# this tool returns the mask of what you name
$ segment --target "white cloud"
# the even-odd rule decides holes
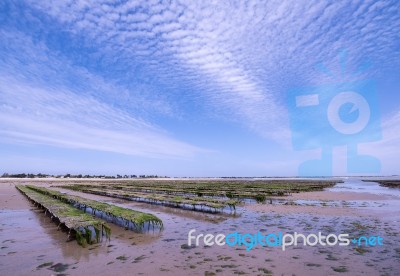
[[[360,64],[361,57],[371,57],[383,68],[389,64],[400,65],[400,55],[397,50],[399,17],[396,6],[385,1],[341,2],[330,3],[319,1],[300,2],[286,1],[255,1],[249,0],[235,3],[222,1],[212,3],[195,1],[182,3],[174,0],[167,4],[149,1],[129,1],[119,4],[111,4],[107,1],[30,1],[32,6],[51,16],[63,24],[63,28],[80,37],[87,37],[87,44],[101,46],[98,54],[111,64],[122,63],[127,72],[136,61],[146,64],[150,71],[176,95],[169,95],[179,105],[181,100],[189,97],[191,101],[199,101],[218,116],[241,122],[262,135],[280,142],[290,143],[284,95],[285,90],[293,84],[320,84],[329,80],[312,69],[317,60],[329,65],[336,61],[337,50],[343,47],[349,49],[353,55],[348,61],[349,70]],[[90,91],[105,91],[96,93],[97,100],[134,99],[145,109],[157,108],[163,114],[180,109],[162,100],[157,101],[164,91],[153,91],[144,97],[138,93],[134,94],[99,78],[80,68],[79,75],[88,75],[91,85],[98,84],[100,89],[90,89]],[[147,126],[141,126],[141,121],[124,121],[125,115],[119,114],[115,120],[122,120],[121,127],[139,125],[147,130]],[[114,137],[115,133],[106,128],[98,137]],[[117,131],[122,145],[128,145],[126,134]],[[82,122],[91,126],[94,132],[99,132],[94,122]],[[43,140],[46,134],[37,133],[31,139],[38,140],[37,135]],[[193,93],[188,96],[181,94],[182,87],[190,87],[183,93]],[[152,155],[155,149],[147,147],[146,154]],[[384,140],[397,142],[384,133]],[[69,121],[71,129],[80,127]],[[18,138],[28,140],[26,132]],[[92,144],[99,145],[105,142],[100,140]],[[102,124],[114,124],[103,119]],[[37,72],[42,69],[34,68],[31,72]],[[150,97],[157,95],[155,102]],[[76,135],[75,140],[79,141],[81,137]],[[90,99],[91,94],[83,96]],[[55,89],[49,88],[48,94]],[[130,134],[137,133],[135,128]],[[86,132],[81,128],[79,133]],[[385,133],[391,128],[385,128]],[[142,154],[136,149],[136,154]]]
[[[141,58],[165,83],[178,91],[184,82],[200,91],[190,97],[194,100],[199,100],[217,114],[242,123],[266,137],[288,142],[289,136],[285,101],[281,98],[288,86],[299,81],[308,84],[324,80],[317,72],[311,73],[316,60],[330,64],[336,59],[337,50],[342,47],[359,50],[349,61],[349,67],[357,65],[360,57],[386,57],[384,53],[393,48],[396,26],[400,20],[395,8],[386,1],[377,1],[357,3],[311,1],[307,3],[288,1],[257,1],[249,0],[235,3],[223,1],[211,2],[192,1],[188,2],[172,1],[167,3],[146,1],[128,1],[120,4],[96,1],[88,1],[84,4],[71,1],[32,1],[32,5],[62,22],[74,33],[82,34],[104,46],[108,56],[118,55],[125,57],[128,63],[131,58]],[[390,62],[399,64],[400,56],[392,54]],[[389,24],[384,20],[391,18]]]
[[[98,101],[92,97],[78,95],[69,91],[44,87],[35,87],[34,85],[25,83],[12,77],[2,75],[0,79],[0,138],[3,142],[14,143],[34,143],[53,146],[104,151],[139,156],[157,158],[189,158],[196,154],[205,151],[199,148],[177,140],[158,128],[141,120],[136,119],[125,112],[111,107]]]
[[[381,160],[382,166],[382,174],[398,174],[399,171],[398,166],[399,159],[400,137],[400,111],[397,111],[392,114],[385,117],[382,121],[382,139],[379,141],[370,143],[360,144],[359,147],[360,152],[367,153],[376,157]]]
[[[147,55],[153,53],[160,56],[164,55],[178,63],[172,74],[160,67],[157,61],[152,68],[157,67],[156,71],[164,78],[170,79],[171,86],[181,77],[190,79],[199,90],[203,90],[205,94],[199,95],[205,103],[232,118],[236,117],[253,128],[267,134],[273,131],[282,134],[281,126],[284,119],[284,111],[270,92],[262,86],[259,79],[255,77],[252,68],[246,68],[237,50],[231,51],[232,43],[240,24],[248,24],[249,14],[244,19],[237,21],[239,14],[235,14],[232,18],[222,11],[227,8],[232,10],[236,7],[226,7],[219,4],[215,7],[211,7],[189,3],[184,7],[177,3],[167,5],[143,3],[135,6],[139,10],[134,10],[127,4],[119,5],[114,9],[102,9],[100,4],[91,3],[89,9],[72,3],[45,2],[38,4],[33,4],[70,26],[71,30],[78,33],[83,32],[102,43],[110,44],[114,47],[125,49],[127,55],[132,52]],[[103,17],[112,20],[117,12],[121,14],[122,22],[114,19],[114,25],[103,23]],[[154,46],[154,51],[147,50]],[[109,40],[112,33],[113,39]],[[59,14],[62,9],[63,15]]]

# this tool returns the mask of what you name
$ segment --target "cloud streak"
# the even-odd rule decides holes
[[[398,174],[398,150],[400,143],[400,111],[397,111],[392,114],[386,116],[382,122],[382,140],[372,143],[360,144],[359,147],[362,152],[370,154],[380,159],[382,163],[382,174]]]
[[[159,158],[188,158],[204,150],[176,140],[163,131],[143,121],[136,119],[122,111],[114,109],[90,97],[80,96],[70,92],[32,86],[10,77],[1,76],[0,81],[0,99],[1,105],[0,110],[1,140],[10,143],[33,143],[70,148],[96,150],[146,157]]]
[[[21,32],[0,30],[1,37],[4,39],[0,45],[0,141],[13,144],[36,144],[81,149],[104,151],[151,158],[192,158],[197,154],[207,151],[174,138],[165,130],[150,122],[149,117],[159,114],[168,117],[175,116],[170,105],[160,97],[151,93],[151,86],[141,83],[132,89],[116,83],[75,64],[64,57],[54,53],[42,42],[35,42],[33,38]]]

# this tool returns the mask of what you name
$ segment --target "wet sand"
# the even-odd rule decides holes
[[[165,227],[162,231],[139,234],[112,225],[112,239],[83,249],[75,241],[66,242],[66,233],[57,230],[57,226],[13,187],[17,183],[33,183],[28,180],[0,180],[0,275],[46,275],[57,274],[80,275],[92,274],[101,275],[182,275],[231,275],[235,274],[268,275],[400,275],[400,220],[387,210],[400,200],[394,196],[339,191],[313,192],[294,194],[290,197],[274,199],[273,204],[247,204],[239,209],[236,216],[206,214],[68,191],[84,197],[96,199],[155,214],[163,220]],[[384,237],[384,246],[358,249],[354,246],[342,247],[304,246],[290,247],[283,251],[277,247],[256,247],[249,251],[242,247],[219,246],[187,248],[187,233],[192,229],[196,229],[198,233],[226,234],[237,231],[241,233],[276,233],[280,231],[287,233],[297,232],[308,233],[349,233],[353,235],[379,235]],[[51,185],[53,181],[41,180],[34,183],[46,186]],[[293,202],[299,205],[284,205],[284,201]]]
[[[371,214],[370,208],[361,208],[361,207],[367,207],[372,204],[379,206],[390,200],[397,200],[393,196],[383,195],[379,195],[367,193],[341,192],[323,191],[313,192],[295,193],[285,197],[274,197],[274,200],[272,204],[268,204],[268,199],[265,204],[254,204],[247,206],[248,209],[259,212],[270,212],[284,214],[310,214],[336,216],[350,216],[373,217],[377,214]],[[352,206],[358,206],[359,208],[348,208]],[[274,203],[278,200],[279,204]],[[384,212],[382,215],[387,215]]]
[[[314,200],[370,200],[384,200],[393,199],[393,197],[385,195],[378,195],[364,192],[360,193],[350,192],[344,192],[324,191],[319,191],[315,192],[294,193],[289,196],[285,197],[279,197],[285,199],[290,199],[297,200],[295,199]]]

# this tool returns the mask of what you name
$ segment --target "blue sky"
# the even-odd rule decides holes
[[[0,172],[119,174],[155,174],[173,176],[291,176],[299,174],[299,166],[304,161],[321,157],[321,149],[299,150],[293,146],[288,99],[292,88],[316,87],[368,79],[376,81],[376,104],[381,112],[374,120],[379,120],[381,139],[363,144],[356,138],[349,138],[360,154],[372,155],[380,161],[379,174],[399,174],[400,122],[400,5],[398,1],[256,1],[0,1]],[[336,175],[351,174],[346,168],[347,150],[344,144],[332,149],[332,173]],[[318,137],[321,130],[303,126]],[[317,165],[313,174],[320,175],[324,173]],[[321,70],[321,63],[332,75]],[[359,67],[365,69],[357,75]]]

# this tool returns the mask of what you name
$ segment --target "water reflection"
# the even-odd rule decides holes
[[[378,180],[383,178],[372,177],[366,178],[352,178],[343,178],[344,183],[338,183],[332,188],[328,188],[327,191],[342,192],[361,192],[374,194],[379,195],[388,195],[398,197],[400,198],[400,189],[390,188],[384,187],[379,185],[379,183],[370,181],[366,182],[361,180],[371,180],[375,179]],[[388,177],[384,179],[389,179]]]

